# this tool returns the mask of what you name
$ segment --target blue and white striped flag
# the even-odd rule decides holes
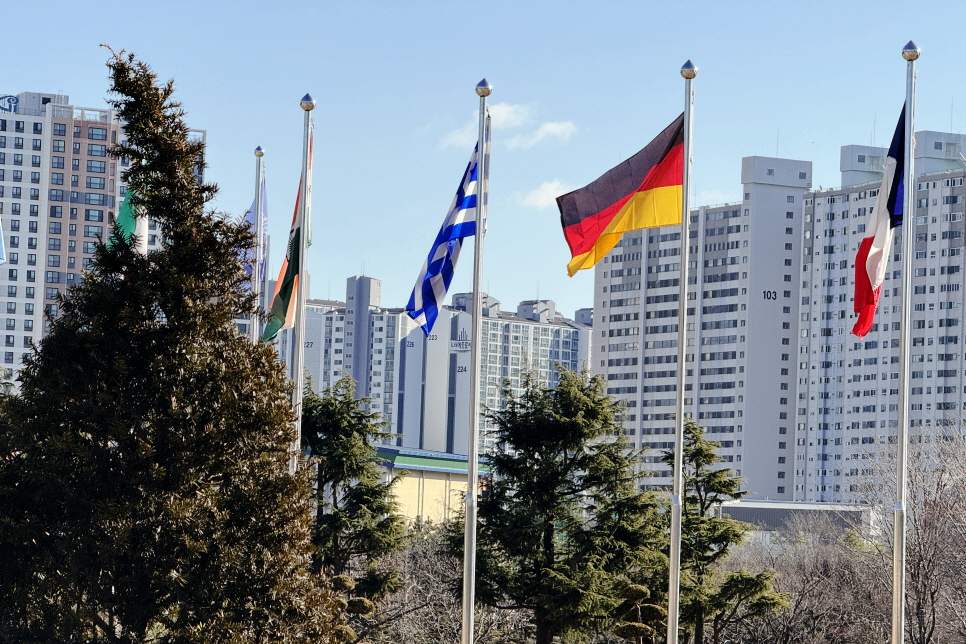
[[[463,240],[474,235],[476,231],[477,204],[476,189],[478,178],[479,141],[475,148],[453,202],[420,273],[406,309],[410,316],[420,324],[426,335],[430,334],[438,315],[439,307],[443,305],[448,290],[453,277]],[[485,207],[486,200],[489,148],[489,116],[487,116],[484,132],[485,147],[484,156],[483,198]]]

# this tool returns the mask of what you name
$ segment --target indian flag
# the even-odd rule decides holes
[[[298,194],[285,256],[276,284],[268,320],[263,335],[263,340],[267,342],[272,341],[281,329],[292,327],[294,323],[295,310],[299,295],[300,282],[299,267],[302,245],[301,241],[302,233],[298,216],[302,194],[302,185],[300,181]]]

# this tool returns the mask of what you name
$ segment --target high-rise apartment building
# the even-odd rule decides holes
[[[744,476],[752,498],[795,501],[856,502],[854,478],[869,475],[870,462],[894,451],[897,432],[900,258],[901,228],[898,232],[873,331],[861,340],[849,334],[856,320],[853,312],[854,258],[876,200],[886,154],[885,148],[852,145],[841,148],[842,188],[812,191],[810,163],[760,157],[742,159],[743,201],[692,210],[687,322],[686,411],[708,430],[709,438],[720,441],[725,463]],[[670,473],[660,461],[660,452],[673,446],[676,363],[679,229],[672,227],[627,234],[595,271],[594,371],[607,377],[610,392],[625,405],[625,430],[636,445],[654,449],[649,459],[657,485],[670,485]],[[939,433],[961,425],[966,379],[957,349],[962,341],[959,310],[963,307],[962,262],[965,160],[961,153],[966,136],[919,131],[916,150],[916,213],[906,220],[916,234],[914,269],[911,410],[913,435]]]
[[[966,374],[961,356],[963,337],[961,316],[964,300],[963,248],[966,164],[960,154],[964,136],[924,131],[917,134],[915,210],[896,231],[890,261],[871,333],[861,339],[849,334],[853,325],[854,258],[877,197],[886,150],[855,146],[843,146],[843,188],[805,193],[798,351],[798,388],[796,406],[794,500],[856,502],[859,483],[873,473],[873,463],[894,452],[898,428],[899,356],[901,313],[901,245],[904,231],[915,233],[913,267],[910,404],[911,441],[915,442],[962,431]],[[868,178],[851,171],[872,157],[880,168],[880,179],[854,184],[849,181]]]
[[[750,156],[742,161],[743,200],[739,203],[701,207],[691,212],[688,287],[685,409],[708,430],[709,438],[721,442],[723,460],[754,484],[760,496],[791,500],[792,435],[788,427],[794,427],[796,299],[801,249],[801,196],[811,185],[811,162]],[[670,485],[670,471],[659,463],[659,452],[673,446],[677,359],[680,264],[680,226],[626,233],[618,246],[595,268],[594,347],[593,370],[608,379],[608,392],[621,400],[625,410],[625,431],[636,446],[656,450],[646,459],[654,464],[654,485]]]
[[[0,218],[7,249],[7,262],[0,269],[0,293],[3,293],[4,339],[0,365],[15,372],[33,343],[39,341],[45,332],[45,314],[58,315],[56,297],[78,282],[99,241],[106,238],[125,191],[119,176],[126,162],[109,157],[108,151],[124,134],[113,110],[72,106],[67,95],[27,92],[15,95],[0,95]],[[158,245],[157,225],[152,221],[148,222],[147,247]],[[205,132],[193,132],[203,142]]]
[[[0,190],[0,211],[9,259],[0,271],[0,288],[6,295],[4,302],[5,325],[3,365],[16,369],[26,351],[44,334],[44,312],[57,313],[56,299],[69,285],[76,283],[98,240],[103,237],[120,198],[117,161],[108,157],[107,151],[119,135],[119,127],[112,110],[80,108],[70,105],[67,96],[39,93],[22,93],[14,97],[0,97]]]
[[[392,445],[465,455],[468,417],[471,321],[471,294],[454,294],[452,305],[442,307],[432,333],[428,337],[403,309],[380,306],[380,280],[356,276],[347,279],[346,301],[308,300],[306,320],[305,366],[317,391],[325,390],[345,374],[356,378],[358,397],[370,397],[370,410],[379,411],[393,436]],[[501,311],[499,301],[484,294],[480,394],[480,402],[490,408],[497,408],[503,403],[501,388],[505,378],[516,392],[522,391],[522,374],[529,369],[540,382],[555,387],[558,377],[553,365],[560,364],[571,369],[582,369],[588,364],[590,348],[590,328],[559,315],[552,300],[522,301],[515,312]],[[280,343],[280,355],[291,359],[291,335],[285,332]],[[481,446],[486,447],[492,443],[482,423]]]

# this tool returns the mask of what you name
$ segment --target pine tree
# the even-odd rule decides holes
[[[682,510],[681,579],[681,623],[691,628],[694,644],[705,644],[705,622],[712,621],[712,643],[717,644],[725,628],[738,620],[766,614],[784,606],[787,599],[782,595],[774,592],[771,585],[772,572],[766,571],[756,574],[741,571],[726,573],[719,572],[719,565],[730,553],[733,547],[741,543],[752,526],[720,515],[723,502],[741,499],[748,492],[741,490],[741,480],[731,468],[716,467],[724,459],[715,451],[721,444],[704,438],[704,429],[691,419],[686,419],[684,429],[684,504]],[[674,467],[673,451],[667,451],[662,458],[663,462]]]
[[[561,368],[559,384],[550,391],[526,376],[523,393],[518,397],[505,385],[506,407],[487,414],[494,423],[497,447],[488,455],[492,478],[479,504],[479,519],[476,590],[479,601],[494,607],[532,611],[537,644],[550,644],[556,636],[578,635],[614,622],[627,578],[661,565],[659,524],[654,494],[638,489],[642,479],[635,467],[640,456],[631,450],[620,427],[618,404],[605,394],[603,380]],[[458,533],[451,541],[451,549],[462,555],[462,538]]]
[[[190,139],[180,104],[173,99],[173,82],[160,84],[148,66],[121,51],[108,61],[114,106],[125,126],[126,141],[113,147],[111,156],[131,162],[123,175],[139,214],[157,221],[163,231],[162,248],[141,256],[115,226],[116,242],[98,246],[91,268],[61,303],[62,313],[20,374],[20,393],[3,401],[0,437],[0,636],[4,642],[117,642],[132,643],[333,642],[339,613],[331,595],[308,570],[311,548],[311,506],[308,472],[289,476],[287,448],[294,435],[288,385],[271,349],[240,337],[232,320],[239,313],[255,313],[239,257],[254,244],[245,226],[205,210],[216,189],[194,176],[205,150]]]
[[[304,397],[303,442],[310,450],[317,469],[317,511],[314,530],[314,542],[317,548],[315,567],[339,575],[350,574],[353,578],[355,591],[369,598],[377,598],[398,587],[398,572],[393,570],[380,570],[377,565],[378,558],[396,551],[403,545],[404,524],[392,492],[397,476],[382,482],[377,467],[377,453],[374,442],[391,436],[383,431],[379,413],[367,410],[369,399],[355,399],[355,382],[346,375],[320,396],[308,389]]]

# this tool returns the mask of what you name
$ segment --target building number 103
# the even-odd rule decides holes
[[[763,299],[768,300],[777,300],[777,291],[773,291],[765,290],[763,293]]]

